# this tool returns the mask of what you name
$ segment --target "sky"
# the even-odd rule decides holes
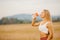
[[[37,10],[40,14],[41,10],[46,9],[48,9],[49,10],[51,15],[53,16],[57,16],[60,15],[60,7],[59,3],[60,5],[60,0],[0,0],[0,18],[7,16],[9,16],[19,14],[25,13],[26,14],[32,14],[36,12]]]

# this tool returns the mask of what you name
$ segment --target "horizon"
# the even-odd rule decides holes
[[[20,15],[31,15],[32,17],[32,14],[25,13],[27,14],[23,13],[21,13],[19,14],[12,15],[4,16],[5,17],[10,17]],[[56,17],[54,16],[58,17],[60,15],[56,15],[52,16],[51,14],[51,17]],[[0,17],[0,19],[1,19],[1,18]],[[2,18],[3,18],[3,17],[2,17]]]
[[[60,10],[59,12],[60,8],[59,9],[60,5],[58,4],[60,4],[60,0],[0,0],[0,19],[3,17],[16,15],[24,13],[27,14],[32,14],[36,12],[37,10],[40,14],[41,10],[46,9],[48,9],[50,12],[52,17],[53,16],[60,16]],[[4,14],[4,15],[3,16],[3,14]]]

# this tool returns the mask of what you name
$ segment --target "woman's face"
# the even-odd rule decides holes
[[[41,18],[45,18],[45,12],[43,10],[40,15]]]

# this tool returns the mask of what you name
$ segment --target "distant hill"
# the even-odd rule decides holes
[[[8,16],[8,18],[16,18],[20,20],[27,20],[31,21],[32,19],[32,14],[16,14],[18,15]],[[41,20],[41,18],[39,17],[36,18],[39,20]]]
[[[16,18],[20,20],[27,20],[31,21],[32,19],[32,14],[26,14],[22,13],[24,14],[19,14],[11,16],[8,16],[8,18]],[[60,19],[60,16],[52,16],[52,20],[55,20]],[[41,20],[41,18],[39,17],[37,17],[37,20]]]

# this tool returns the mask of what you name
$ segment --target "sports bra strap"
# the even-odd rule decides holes
[[[46,25],[51,22],[46,22],[45,25]]]
[[[49,22],[44,23],[46,24],[41,24],[43,25],[47,25]]]

